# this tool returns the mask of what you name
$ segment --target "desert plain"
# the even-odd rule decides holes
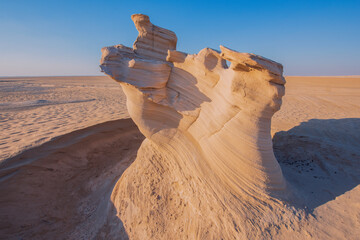
[[[111,200],[111,195],[117,181],[134,160],[138,149],[144,137],[130,118],[125,103],[126,99],[119,84],[104,76],[98,77],[34,77],[0,78],[0,239],[126,239],[130,233],[125,231]],[[272,117],[271,132],[274,153],[281,167],[284,177],[289,184],[296,187],[303,198],[302,208],[304,215],[290,221],[294,226],[283,226],[272,232],[275,239],[357,239],[360,234],[360,76],[312,77],[286,76],[286,91],[281,109]]]

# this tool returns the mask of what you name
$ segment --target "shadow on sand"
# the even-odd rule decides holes
[[[83,239],[128,239],[127,234],[113,204],[109,199],[114,186],[123,172],[134,160],[138,149],[144,138],[130,119],[125,119],[102,124],[68,134],[36,148],[26,151],[0,167],[0,239]],[[302,199],[305,206],[311,211],[317,207],[351,190],[360,183],[360,119],[351,118],[347,119],[311,120],[289,130],[276,133],[273,139],[274,152],[282,168],[285,177],[296,194]],[[32,159],[35,155],[39,158]]]
[[[328,119],[326,120],[314,119],[304,122],[288,131],[282,131],[275,134],[273,138],[273,143],[274,153],[290,186],[298,197],[302,200],[305,207],[311,211],[327,202],[332,200],[357,186],[360,182],[360,119],[356,118],[349,118],[345,119]]]
[[[110,198],[114,186],[122,174],[135,158],[137,150],[144,138],[131,119],[124,119],[104,123],[63,135],[38,147],[29,150],[3,163],[0,167],[0,239],[129,239],[120,219],[116,216],[117,212]]]

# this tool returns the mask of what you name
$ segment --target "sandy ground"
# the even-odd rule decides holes
[[[105,77],[59,78],[38,78],[0,79],[0,114],[1,118],[0,157],[0,239],[116,239],[116,236],[110,237],[112,228],[122,229],[122,223],[116,217],[109,198],[114,185],[123,172],[132,162],[143,138],[132,121],[128,119],[116,120],[128,117],[125,106],[125,99],[118,85]],[[274,151],[286,179],[303,197],[304,205],[309,213],[309,219],[301,223],[306,232],[290,233],[297,239],[307,238],[319,239],[355,239],[360,233],[360,77],[287,77],[286,93],[281,110],[273,118],[272,130]],[[279,235],[287,236],[288,232],[284,230]],[[114,216],[110,221],[108,215]]]
[[[286,94],[283,98],[283,104],[279,112],[275,114],[272,120],[272,134],[281,131],[288,130],[301,123],[313,119],[332,119],[355,118],[360,118],[360,77],[353,76],[355,77],[286,77],[287,82],[286,87]]]
[[[55,137],[61,135],[80,129],[104,122],[129,117],[125,105],[126,100],[119,85],[112,80],[106,77],[34,77],[30,78],[0,78],[0,162],[25,150],[39,145],[50,140]]]
[[[99,239],[106,239],[100,234],[107,231],[105,222],[108,214],[115,217],[111,224],[117,229],[121,229],[122,225],[116,218],[116,214],[109,203],[110,196],[115,184],[125,169],[132,163],[136,156],[136,152],[144,138],[139,132],[135,124],[129,119],[121,119],[100,124],[66,134],[42,145],[24,152],[3,163],[0,170],[0,239],[93,239],[97,234]]]
[[[310,218],[303,226],[312,239],[357,239],[360,234],[360,124],[360,77],[287,77],[286,93],[281,110],[274,115],[272,123],[272,130],[274,150],[275,155],[280,164],[285,177],[290,184],[299,190],[299,195],[303,196],[304,203],[310,214],[315,218]]]

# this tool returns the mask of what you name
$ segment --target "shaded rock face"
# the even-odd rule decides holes
[[[261,238],[273,235],[277,226],[285,225],[295,229],[294,219],[299,217],[280,200],[286,198],[286,185],[280,167],[274,156],[270,132],[271,118],[281,105],[281,99],[285,91],[282,65],[257,55],[239,52],[220,46],[221,51],[205,48],[197,54],[192,55],[176,51],[177,36],[173,32],[156,26],[151,23],[148,16],[137,14],[132,17],[139,35],[132,48],[121,45],[102,48],[101,70],[120,83],[127,98],[127,108],[132,118],[146,138],[139,150],[137,158],[122,176],[116,186],[112,195],[112,200],[130,238],[137,239],[174,239],[179,238],[199,239],[221,239]],[[226,60],[232,64],[227,66]]]

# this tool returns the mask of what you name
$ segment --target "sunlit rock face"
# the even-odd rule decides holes
[[[132,48],[121,45],[102,48],[101,70],[120,83],[127,98],[127,108],[132,118],[146,138],[139,150],[137,159],[122,176],[116,186],[112,195],[112,200],[130,238],[137,239],[222,239],[263,238],[272,234],[268,227],[289,224],[295,216],[290,214],[285,218],[279,215],[279,211],[288,211],[282,201],[286,196],[286,185],[280,168],[273,153],[270,131],[271,119],[274,113],[280,109],[282,97],[285,91],[282,65],[257,55],[239,52],[220,46],[220,51],[206,48],[193,55],[176,51],[177,36],[173,32],[156,26],[151,23],[148,16],[135,14],[132,19],[139,34]],[[228,67],[226,60],[231,63]]]

